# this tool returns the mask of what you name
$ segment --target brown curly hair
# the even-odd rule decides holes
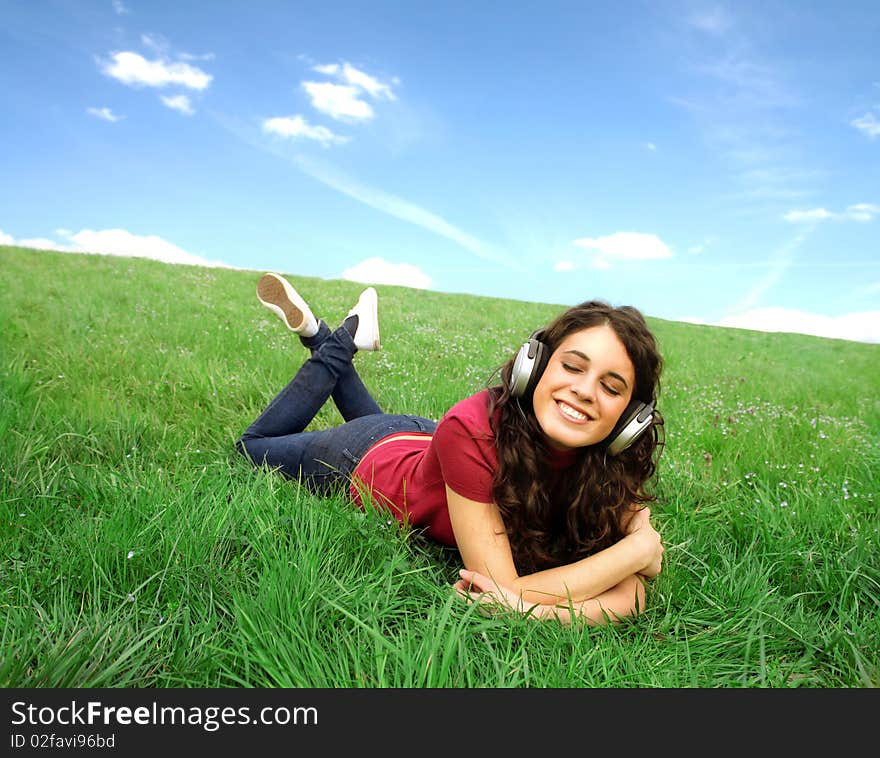
[[[608,456],[602,443],[578,449],[575,460],[551,492],[548,462],[552,454],[532,408],[532,397],[513,397],[508,388],[514,361],[514,357],[500,368],[502,384],[489,388],[489,414],[499,460],[493,483],[493,497],[503,517],[518,573],[525,574],[579,560],[614,544],[625,536],[625,521],[632,505],[652,503],[657,497],[645,490],[646,483],[656,474],[656,459],[663,447],[663,418],[655,408],[652,427],[618,456]],[[633,397],[645,403],[657,401],[663,363],[655,339],[640,312],[632,306],[614,307],[604,301],[592,300],[568,309],[546,327],[540,337],[551,355],[568,335],[588,328],[608,325],[622,342],[635,370]]]

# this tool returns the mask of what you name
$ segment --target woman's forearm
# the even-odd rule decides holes
[[[570,601],[577,604],[589,601],[618,586],[627,578],[637,574],[645,567],[646,561],[644,546],[635,534],[630,534],[613,545],[593,555],[576,562],[530,574],[517,577],[510,588],[518,592],[525,601],[548,606],[566,605]]]
[[[626,578],[614,587],[590,599],[578,603],[572,602],[553,606],[541,604],[534,607],[531,612],[539,619],[557,619],[564,624],[570,624],[580,620],[592,625],[604,625],[608,623],[616,623],[625,618],[635,615],[644,609],[646,595],[643,582],[637,574]]]

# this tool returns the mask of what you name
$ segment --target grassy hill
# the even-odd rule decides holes
[[[253,469],[233,452],[233,441],[301,364],[306,350],[253,295],[258,272],[167,265],[153,261],[0,247],[0,685],[7,687],[111,686],[484,687],[863,687],[880,685],[880,522],[877,499],[880,346],[802,336],[716,328],[650,319],[666,360],[660,406],[666,420],[667,446],[661,459],[655,520],[667,546],[664,571],[649,590],[649,607],[639,619],[613,628],[573,628],[509,617],[484,618],[451,594],[457,556],[341,500],[315,498],[274,474]],[[379,286],[383,351],[357,356],[359,370],[384,410],[439,418],[452,403],[492,382],[494,372],[532,331],[552,318],[563,306]],[[355,301],[362,285],[298,277],[292,260],[290,276],[319,315],[335,326]],[[339,422],[335,409],[327,407],[315,424]]]

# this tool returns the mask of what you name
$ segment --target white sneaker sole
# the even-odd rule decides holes
[[[296,332],[305,325],[306,318],[305,313],[309,308],[289,283],[277,274],[268,273],[261,277],[257,285],[257,296],[261,303],[278,315],[289,329]]]

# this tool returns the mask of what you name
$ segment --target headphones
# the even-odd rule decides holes
[[[549,360],[550,350],[540,339],[544,330],[540,329],[531,334],[527,342],[521,346],[515,358],[508,384],[510,395],[517,398],[526,397],[530,398]],[[653,421],[654,401],[644,403],[634,398],[623,412],[614,428],[602,443],[609,455],[615,456],[627,449],[651,426]]]

